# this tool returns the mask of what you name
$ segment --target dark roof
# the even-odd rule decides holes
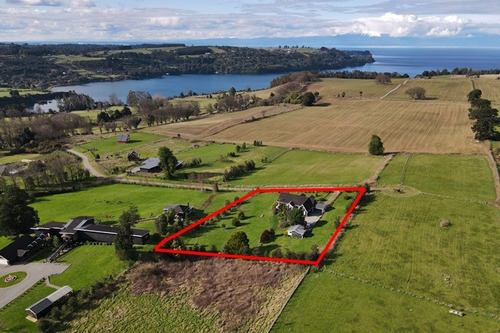
[[[53,303],[48,299],[47,298],[43,298],[25,310],[32,312],[36,315],[38,315],[39,314],[50,307]]]
[[[52,222],[48,222],[42,225],[37,226],[30,228],[33,230],[39,230],[58,229],[62,229],[66,224],[65,222],[61,222],[51,221]]]
[[[77,230],[84,226],[86,224],[93,224],[94,222],[94,217],[81,216],[72,219],[67,223],[65,225],[61,231],[62,234],[75,234]]]
[[[33,242],[35,238],[29,235],[25,234],[13,242],[2,249],[0,251],[0,256],[1,256],[9,261],[11,261],[17,258],[18,256],[18,249],[26,249],[29,244]]]
[[[151,157],[147,159],[146,159],[140,167],[141,169],[145,169],[149,170],[154,169],[159,167],[160,159],[155,157]]]
[[[176,204],[165,205],[164,211],[173,210],[178,214],[184,214],[190,212],[192,209],[192,207],[188,205]]]
[[[127,158],[132,159],[140,159],[140,154],[138,152],[134,151],[131,152],[127,154]]]
[[[137,236],[141,237],[146,235],[149,234],[150,231],[149,230],[141,229],[131,229],[132,233],[133,236]]]
[[[119,135],[118,136],[118,142],[126,142],[128,141],[130,137],[129,134],[121,134]]]
[[[60,288],[51,294],[32,305],[28,308],[26,310],[31,312],[37,315],[41,313],[45,310],[52,306],[52,304],[56,302],[58,300],[71,292],[72,292],[72,288],[66,285]]]
[[[289,193],[280,193],[277,202],[287,204],[291,204],[296,207],[304,206],[304,208],[308,211],[315,207],[316,202],[315,198],[313,196],[307,197],[305,194],[297,195]]]

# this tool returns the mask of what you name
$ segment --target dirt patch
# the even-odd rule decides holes
[[[239,260],[229,260],[221,258],[210,258],[205,260],[195,261],[146,263],[135,267],[127,276],[127,280],[131,283],[130,291],[135,294],[151,294],[163,296],[185,293],[191,294],[190,301],[194,307],[206,309],[211,308],[221,313],[220,326],[223,331],[232,331],[240,328],[258,313],[262,304],[266,303],[273,294],[273,290],[281,287],[284,280],[292,276],[300,275],[304,268],[299,265],[292,265],[281,263],[254,262]]]

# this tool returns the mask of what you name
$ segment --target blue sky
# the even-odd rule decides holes
[[[223,38],[251,38],[262,37],[279,38],[317,36],[341,36],[352,35],[400,39],[409,38],[447,39],[460,37],[472,39],[477,36],[487,36],[500,42],[500,0],[471,1],[467,0],[300,0],[245,0],[241,1],[201,0],[166,1],[96,0],[0,0],[0,41],[166,41]]]

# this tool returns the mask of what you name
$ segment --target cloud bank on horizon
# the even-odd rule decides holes
[[[268,37],[272,38],[356,35],[375,37],[408,37],[431,38],[472,37],[479,35],[500,36],[500,1],[496,0],[424,0],[420,1],[404,0],[261,0],[226,1],[186,0],[181,2],[146,0],[141,1],[119,0],[0,0],[0,41],[168,41],[198,39]]]

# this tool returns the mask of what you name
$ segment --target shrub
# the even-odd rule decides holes
[[[235,217],[235,218],[232,219],[232,225],[235,227],[237,227],[241,225],[241,223],[239,219]]]

